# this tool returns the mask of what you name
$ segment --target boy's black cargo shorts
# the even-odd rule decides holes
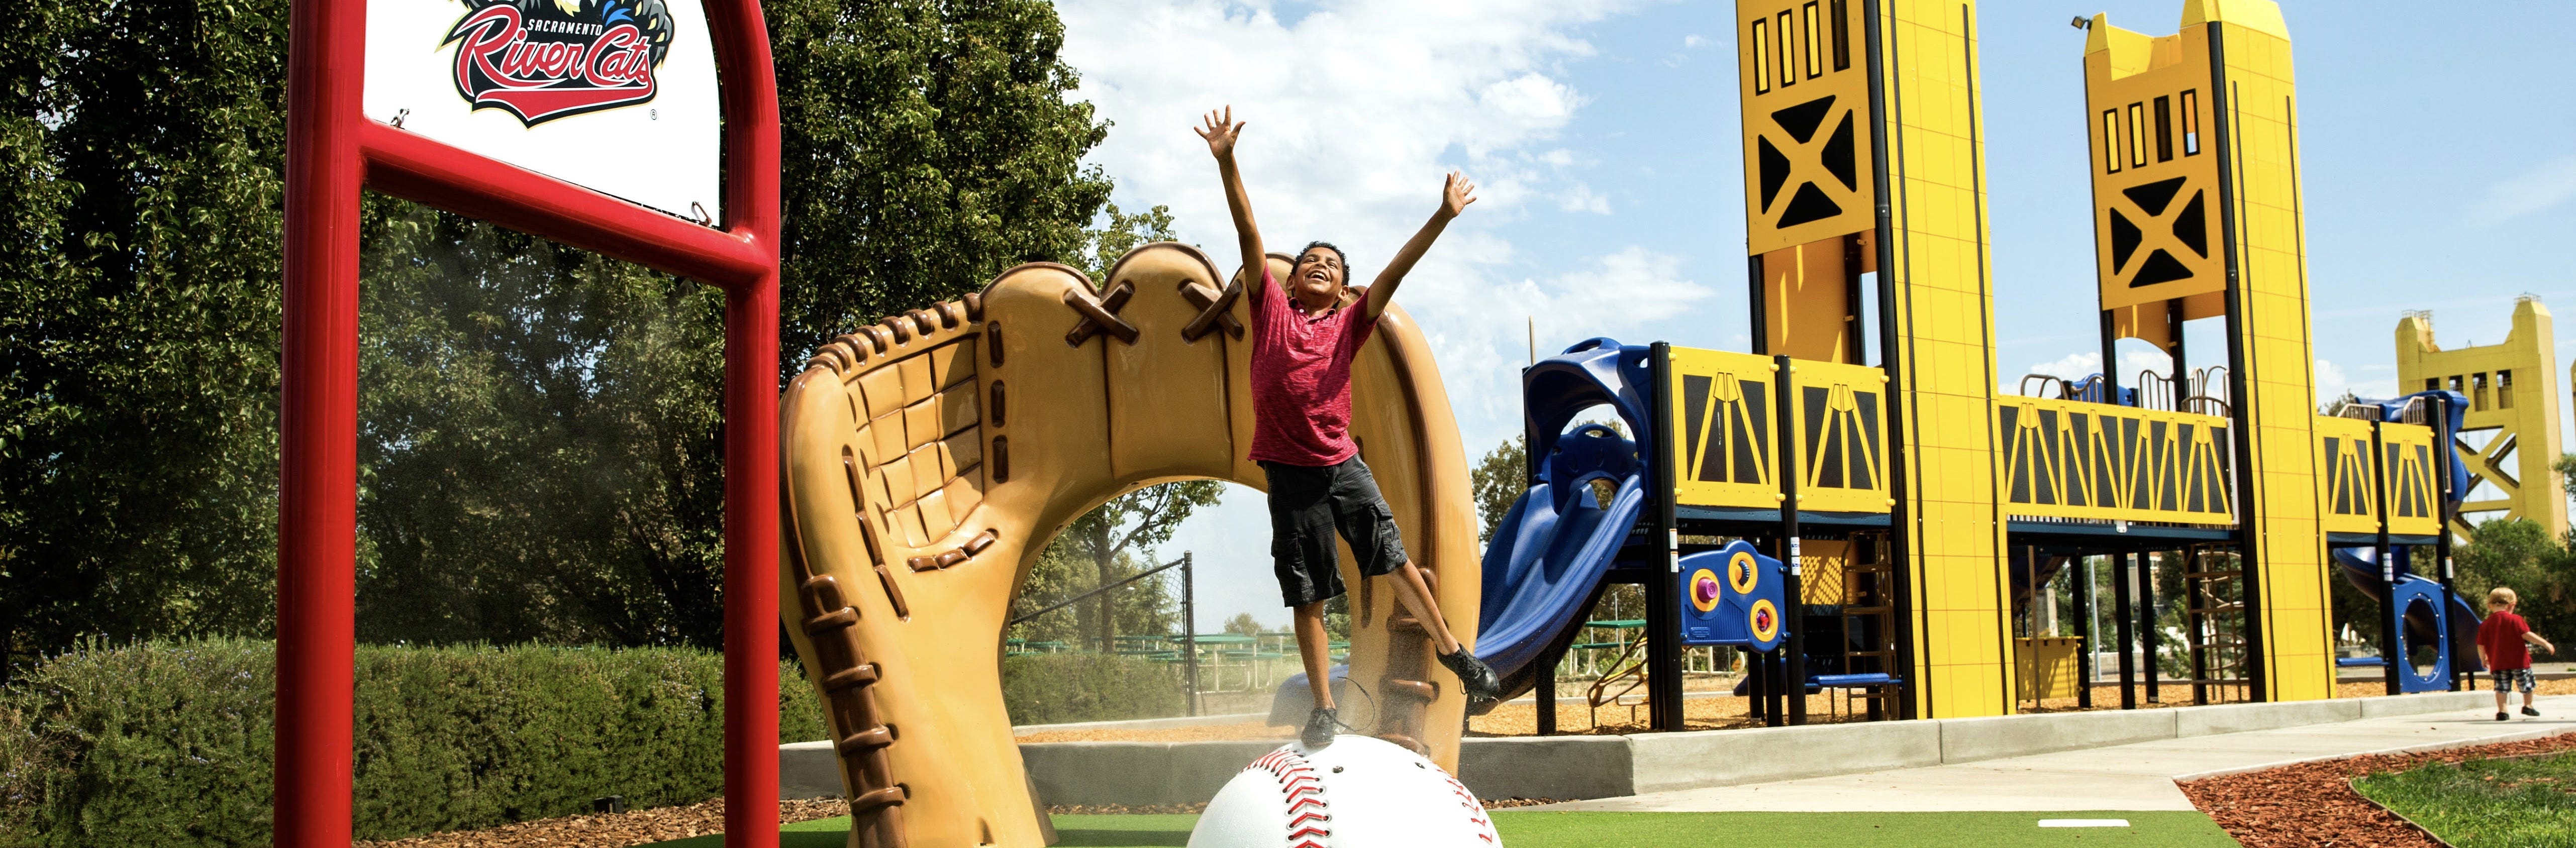
[[[1339,570],[1334,534],[1347,541],[1356,558],[1356,569],[1364,578],[1385,574],[1407,561],[1393,516],[1367,466],[1356,456],[1332,466],[1312,467],[1261,461],[1269,483],[1268,502],[1272,525],[1274,566],[1287,606],[1296,607],[1328,600],[1346,592]]]

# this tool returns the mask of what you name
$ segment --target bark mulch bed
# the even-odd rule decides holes
[[[2306,848],[2325,845],[2334,848],[2441,848],[2443,843],[2351,789],[2350,780],[2374,773],[2403,771],[2429,763],[2455,763],[2470,759],[2521,756],[2576,750],[2576,732],[2547,738],[2411,754],[2375,755],[2304,764],[2183,782],[2179,786],[2192,802],[2247,848]]]
[[[615,814],[580,815],[538,820],[486,829],[438,833],[425,836],[378,842],[355,842],[355,848],[530,848],[534,846],[595,846],[620,848],[723,832],[724,805],[721,799],[688,806],[638,810]],[[780,801],[780,822],[791,823],[847,815],[847,804],[839,799]]]

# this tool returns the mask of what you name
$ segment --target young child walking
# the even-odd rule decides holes
[[[1377,276],[1357,303],[1343,305],[1348,260],[1337,246],[1317,240],[1299,254],[1285,288],[1270,276],[1263,239],[1254,222],[1233,153],[1242,124],[1232,120],[1230,108],[1208,114],[1198,132],[1217,161],[1247,276],[1257,270],[1260,279],[1245,292],[1251,316],[1250,377],[1256,424],[1249,454],[1266,472],[1275,571],[1287,605],[1294,609],[1295,634],[1316,705],[1299,737],[1308,750],[1329,746],[1341,728],[1329,680],[1330,654],[1324,619],[1325,602],[1344,593],[1333,537],[1348,541],[1363,579],[1386,575],[1401,603],[1429,633],[1441,664],[1457,676],[1474,710],[1487,709],[1500,688],[1495,673],[1454,638],[1419,569],[1407,559],[1389,509],[1347,430],[1350,414],[1349,382],[1352,362],[1370,335],[1403,278],[1452,220],[1474,201],[1473,184],[1455,171],[1447,176],[1439,208]]]
[[[2554,655],[2554,645],[2531,630],[2523,619],[2513,612],[2519,600],[2514,590],[2499,586],[2492,589],[2487,596],[2489,615],[2481,624],[2478,637],[2479,656],[2490,671],[2497,709],[2496,721],[2507,721],[2511,717],[2507,711],[2508,690],[2518,684],[2523,700],[2522,715],[2540,716],[2533,704],[2535,683],[2531,670],[2530,646],[2538,646],[2545,653]]]

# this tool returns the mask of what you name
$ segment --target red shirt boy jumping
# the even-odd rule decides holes
[[[1262,465],[1267,475],[1274,567],[1287,605],[1293,608],[1297,640],[1316,706],[1299,738],[1308,750],[1329,746],[1341,727],[1331,692],[1324,604],[1344,592],[1334,542],[1335,533],[1348,542],[1363,578],[1389,575],[1397,596],[1435,641],[1439,661],[1459,678],[1475,712],[1488,708],[1500,688],[1495,673],[1454,639],[1418,568],[1406,556],[1391,512],[1348,434],[1350,367],[1402,280],[1444,229],[1473,200],[1473,184],[1456,172],[1448,174],[1440,207],[1376,278],[1359,303],[1342,306],[1348,265],[1340,249],[1326,242],[1312,242],[1299,254],[1285,288],[1268,274],[1267,256],[1232,154],[1243,124],[1232,120],[1230,109],[1210,113],[1199,132],[1218,164],[1248,278],[1258,268],[1259,283],[1247,293],[1252,320],[1250,378],[1256,421],[1249,457]]]

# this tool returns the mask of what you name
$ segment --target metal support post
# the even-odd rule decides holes
[[[1199,714],[1200,693],[1195,635],[1195,610],[1193,553],[1185,551],[1181,561],[1183,589],[1182,608],[1184,631],[1182,640],[1185,684],[1188,688],[1186,702],[1187,714],[1194,717]]]
[[[2079,625],[2079,673],[2080,681],[2077,693],[2079,710],[2092,708],[2092,688],[2097,670],[2096,645],[2092,615],[2094,580],[2094,562],[2092,556],[2076,557],[2082,565],[2084,578],[2081,582],[2069,579],[2070,589],[2074,596],[2073,614]]]
[[[1787,720],[1790,725],[1803,725],[1806,720],[1805,619],[1807,606],[1804,599],[1799,518],[1799,483],[1803,466],[1798,447],[1798,419],[1794,380],[1794,361],[1784,354],[1775,358],[1776,411],[1779,424],[1775,431],[1780,457],[1782,552],[1787,574],[1784,584],[1783,626],[1786,630],[1783,690],[1787,703]]]
[[[1670,446],[1672,410],[1669,343],[1657,342],[1651,347],[1650,364],[1655,425],[1649,431],[1653,444],[1642,447],[1652,459],[1658,484],[1646,546],[1658,552],[1656,558],[1665,573],[1646,579],[1648,688],[1651,730],[1676,731],[1684,729],[1683,683],[1681,674],[1678,528],[1674,500],[1677,484]]]
[[[2134,553],[2122,553],[2113,556],[2114,572],[2114,626],[2117,655],[2116,660],[2120,680],[2121,710],[2137,709],[2137,668],[2135,622],[2132,599],[2135,582]]]
[[[2447,396],[2436,396],[2432,401],[2436,449],[2434,453],[2439,495],[2436,508],[2438,523],[2434,552],[2439,579],[2445,594],[2445,603],[2456,594],[2451,546],[2455,516],[2453,501],[2460,493],[2453,491],[2453,468],[2456,461],[2455,440],[2449,421],[2450,403]],[[2468,675],[2469,688],[2474,688],[2475,670],[2465,668],[2463,663],[2452,662],[2449,691],[2462,691],[2462,674]],[[2454,660],[2460,653],[2455,646],[2451,646]]]
[[[1540,736],[1554,735],[1557,731],[1556,700],[1556,667],[1562,660],[1563,652],[1544,652],[1539,660],[1534,689],[1536,716],[1536,734]]]
[[[2370,421],[2376,531],[2374,551],[2379,567],[2383,604],[2381,648],[2385,694],[2401,694],[2401,664],[2407,661],[2402,645],[2403,609],[2396,596],[2397,579],[2388,523],[2388,493],[2386,484],[2385,449],[2382,433],[2382,421]]]
[[[2148,703],[2161,703],[2160,666],[2160,640],[2157,628],[2155,558],[2142,551],[2138,556],[2141,645],[2143,655],[2145,696]]]

